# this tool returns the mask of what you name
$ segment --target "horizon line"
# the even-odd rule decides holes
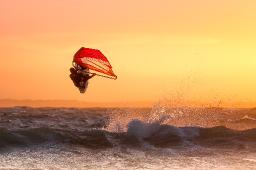
[[[256,108],[256,102],[232,102],[226,103],[224,102],[220,104],[221,103],[215,102],[217,103],[202,101],[191,101],[187,100],[179,101],[163,101],[159,100],[154,102],[152,101],[112,101],[106,102],[100,101],[102,102],[90,101],[75,100],[59,99],[14,99],[7,98],[3,99],[0,99],[0,107],[20,107],[18,106],[25,107],[72,107],[85,108],[100,107],[104,108],[117,107],[135,107],[139,108],[152,107],[156,105],[162,105],[174,107],[201,107],[230,108]]]

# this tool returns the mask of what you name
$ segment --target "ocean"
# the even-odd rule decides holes
[[[158,104],[150,108],[42,108],[20,107],[0,108],[0,169],[47,169],[51,170],[60,169],[161,169],[239,169],[247,170],[256,169],[256,109],[251,108],[247,109],[223,108],[209,107],[170,107]]]

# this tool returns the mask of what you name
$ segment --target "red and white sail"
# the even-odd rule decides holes
[[[101,74],[109,76],[109,78],[111,78],[116,79],[117,77],[114,73],[111,65],[107,58],[98,50],[96,49],[86,48],[82,47],[75,53],[73,61],[80,66],[88,68],[89,70],[93,72],[97,72]]]

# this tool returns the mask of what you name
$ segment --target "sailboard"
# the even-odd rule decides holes
[[[89,73],[93,73],[99,76],[100,76],[113,79],[117,79],[117,77],[114,73],[111,65],[107,58],[102,54],[100,50],[88,48],[81,47],[75,54],[73,60],[73,65],[78,65],[84,68],[87,68]]]

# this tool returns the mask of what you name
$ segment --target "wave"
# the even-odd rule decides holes
[[[38,145],[47,143],[58,144],[78,145],[83,147],[95,149],[116,147],[116,146],[139,147],[143,146],[146,144],[158,148],[181,148],[188,147],[192,145],[196,145],[205,147],[230,148],[236,148],[241,149],[246,148],[249,146],[256,146],[256,129],[252,129],[241,131],[232,130],[222,126],[212,127],[213,128],[193,127],[179,127],[157,123],[146,123],[139,120],[133,120],[128,124],[128,128],[127,132],[120,132],[120,133],[97,129],[93,129],[81,131],[73,130],[58,129],[46,127],[15,130],[9,130],[5,128],[0,128],[0,148],[17,147]]]
[[[211,148],[235,148],[239,149],[256,148],[256,142],[255,109],[247,110],[214,109],[171,108],[157,107],[153,109],[103,109],[95,108],[91,109],[59,108],[38,108],[17,107],[13,108],[0,108],[0,150],[16,147],[29,147],[37,145],[52,144],[59,144],[72,145],[95,149],[100,149],[118,147],[133,147],[142,148],[150,146],[156,148],[188,148],[196,146]]]

